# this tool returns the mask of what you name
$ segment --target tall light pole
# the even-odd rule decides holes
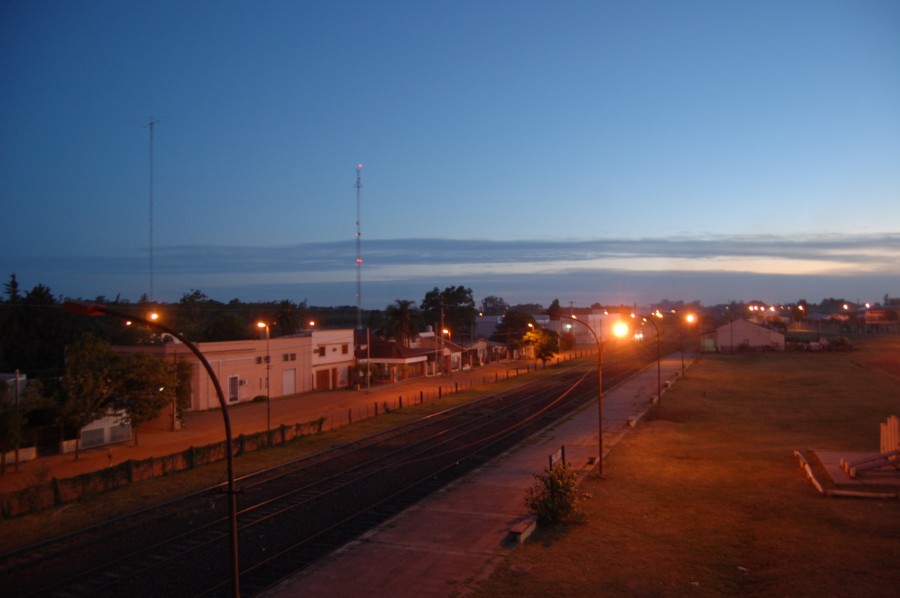
[[[270,329],[268,323],[261,321],[257,323],[258,328],[263,329],[264,327],[266,334],[266,356],[265,360],[266,364],[266,398],[267,420],[267,445],[271,443],[271,423],[270,400],[270,352],[269,348],[270,334]]]
[[[654,315],[640,315],[643,322],[648,322],[653,325],[656,334],[657,348],[657,404],[661,404],[661,367],[660,363],[661,359],[661,344],[659,327],[652,318],[655,317],[662,317],[662,315],[658,313]],[[631,314],[634,319],[636,314]]]
[[[692,313],[688,313],[683,319],[681,323],[681,343],[681,376],[684,377],[685,373],[684,346],[684,327],[685,323],[692,324],[696,321],[696,316]]]
[[[602,353],[603,344],[600,338],[590,325],[580,320],[574,314],[569,317],[576,322],[583,325],[590,333],[596,342],[598,354],[598,467],[597,472],[599,477],[603,475],[603,379],[602,372],[603,362]],[[625,330],[618,326],[613,329],[616,336],[624,336]]]
[[[227,491],[229,499],[230,539],[230,551],[232,590],[232,596],[240,598],[238,554],[238,535],[236,494],[234,488],[234,468],[231,426],[225,397],[218,379],[213,369],[205,357],[194,344],[187,340],[183,335],[168,327],[156,321],[156,318],[146,319],[109,309],[102,305],[96,304],[88,304],[66,301],[64,305],[65,309],[71,313],[87,316],[100,316],[107,315],[129,321],[137,322],[173,336],[191,350],[204,367],[214,386],[220,406],[224,421],[227,474]]]
[[[356,170],[356,181],[354,186],[356,190],[356,235],[355,239],[356,243],[356,290],[357,312],[357,330],[362,330],[361,291],[361,269],[363,261],[361,254],[361,229],[360,206],[360,194],[362,186],[361,181],[361,171],[364,164],[358,163]]]

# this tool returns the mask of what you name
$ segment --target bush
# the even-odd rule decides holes
[[[532,514],[536,515],[540,523],[553,524],[580,519],[584,516],[578,501],[578,483],[576,471],[561,461],[554,464],[552,468],[545,468],[542,474],[534,474],[535,482],[526,492],[525,505]]]
[[[266,402],[267,398],[266,395],[261,394],[256,396],[252,399],[252,402],[257,403],[262,402]]]

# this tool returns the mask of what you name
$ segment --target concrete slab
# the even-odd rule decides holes
[[[841,468],[840,463],[842,457],[845,461],[852,462],[869,457],[877,456],[879,453],[867,452],[837,451],[816,449],[812,451],[821,463],[835,486],[843,488],[864,489],[872,486],[900,488],[900,469],[894,468],[874,469],[861,472],[857,477],[853,478]]]

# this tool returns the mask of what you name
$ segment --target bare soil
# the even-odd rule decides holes
[[[900,500],[824,498],[811,486],[793,455],[793,450],[811,448],[856,451],[878,451],[880,422],[900,411],[900,337],[853,338],[854,351],[841,353],[800,353],[704,356],[672,390],[662,396],[662,404],[611,452],[604,466],[605,478],[588,477],[582,484],[586,521],[537,531],[528,543],[514,551],[473,593],[477,597],[530,596],[896,596],[900,590]]]

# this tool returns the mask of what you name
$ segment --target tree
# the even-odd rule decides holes
[[[204,341],[204,335],[208,330],[208,320],[213,312],[222,308],[221,304],[212,300],[202,292],[198,290],[193,290],[182,295],[176,315],[174,328],[190,340],[197,341]]]
[[[494,335],[490,338],[496,342],[504,342],[508,348],[516,349],[521,348],[523,339],[530,329],[529,324],[533,327],[536,323],[533,317],[528,312],[512,310],[507,312],[503,319],[497,326]]]
[[[451,287],[441,291],[436,287],[426,294],[421,304],[421,308],[424,321],[428,324],[434,324],[436,328],[442,326],[451,330],[457,339],[473,334],[477,314],[472,289],[461,286]]]
[[[282,300],[279,305],[277,314],[274,320],[279,332],[278,336],[284,336],[294,334],[300,326],[301,317],[300,309],[289,300]]]
[[[569,351],[575,348],[576,345],[576,341],[574,333],[570,331],[563,331],[558,335],[559,339],[559,347],[560,351]]]
[[[558,299],[554,299],[547,311],[550,320],[552,321],[559,320],[561,316],[562,310]]]
[[[422,318],[422,314],[417,308],[414,301],[397,299],[393,304],[387,306],[385,310],[385,331],[387,335],[394,338],[399,345],[408,347],[411,341],[417,337]]]
[[[11,395],[8,384],[5,380],[0,380],[0,475],[5,474],[6,464],[6,453],[16,448],[21,438],[24,422],[24,418],[22,412]]]
[[[141,425],[157,417],[162,409],[176,400],[178,381],[175,366],[152,354],[141,352],[122,354],[116,363],[117,387],[112,405],[115,409],[125,411],[124,420],[131,424],[134,435],[134,445],[138,446],[138,431]]]
[[[483,315],[503,315],[509,308],[509,306],[503,298],[502,298],[491,295],[484,298],[481,303],[481,311]]]
[[[8,297],[7,301],[11,304],[16,304],[21,301],[21,297],[19,293],[19,285],[16,278],[16,274],[12,272],[9,282],[4,284],[5,291]]]
[[[249,328],[246,322],[240,319],[240,317],[234,313],[225,311],[219,311],[211,314],[206,318],[206,322],[200,337],[203,342],[210,342],[240,340],[245,340],[249,338]]]
[[[58,376],[63,368],[65,345],[74,341],[91,325],[63,311],[48,287],[38,284],[17,303],[5,303],[2,312],[0,343],[0,370],[7,371],[18,369],[27,374],[29,378],[35,378],[43,374],[51,373]]]
[[[509,310],[512,311],[521,311],[525,312],[529,314],[539,314],[545,311],[544,307],[540,304],[534,303],[527,303],[525,304],[518,304],[510,307]]]
[[[111,404],[117,385],[115,378],[117,372],[116,357],[109,345],[91,334],[87,334],[66,349],[65,371],[62,379],[63,403],[61,410],[62,422],[75,430],[77,439],[75,459],[79,459],[79,447],[82,428],[105,413]]]
[[[525,335],[525,342],[531,345],[534,349],[534,355],[535,359],[539,359],[546,364],[559,350],[559,340],[558,336],[555,332],[541,328],[531,328]]]

